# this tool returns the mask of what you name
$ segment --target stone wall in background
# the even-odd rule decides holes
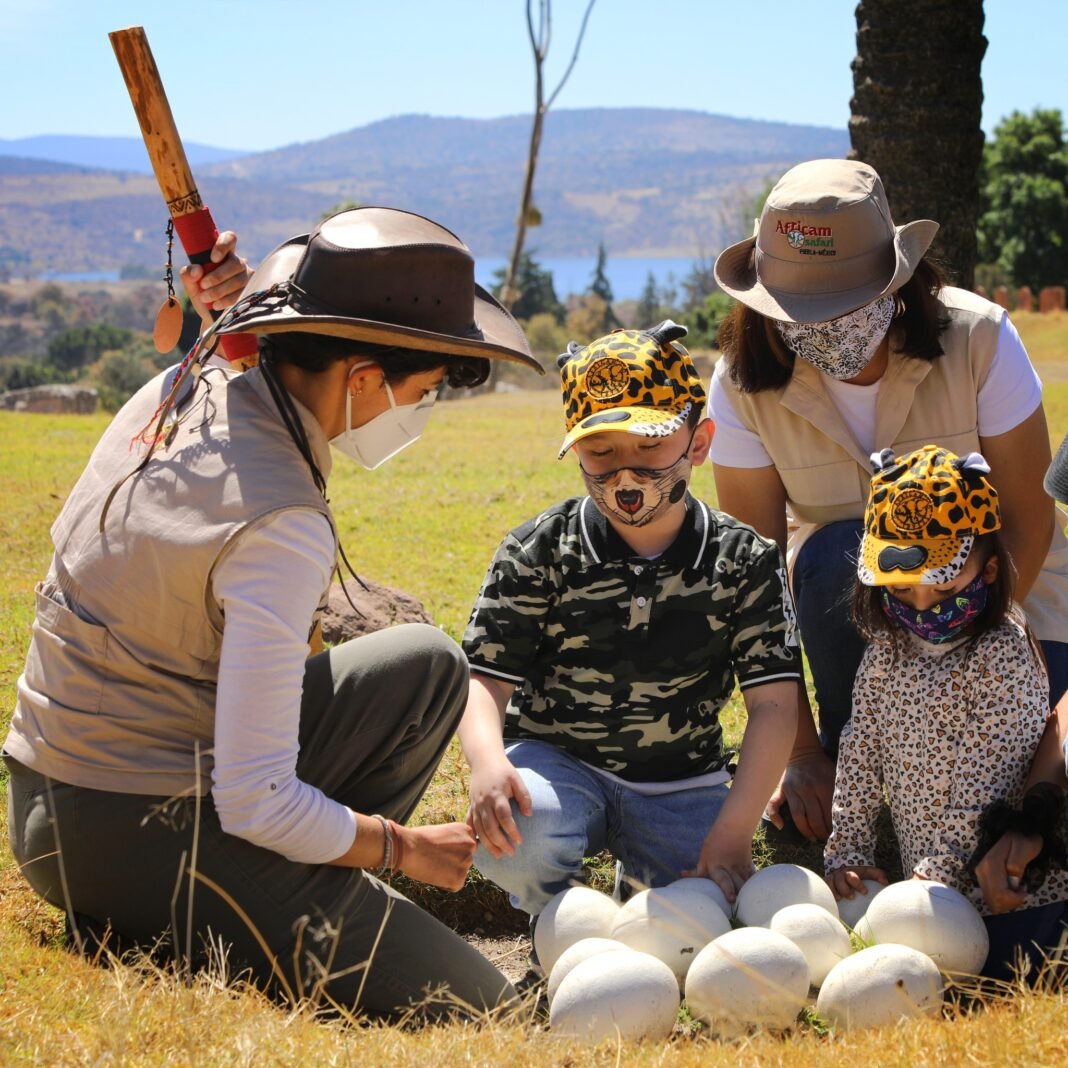
[[[96,389],[58,384],[56,385],[45,385],[0,393],[0,410],[7,410],[54,414],[93,414],[98,408],[98,397]]]

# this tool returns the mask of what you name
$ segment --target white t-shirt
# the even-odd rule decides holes
[[[977,400],[979,437],[992,437],[1005,433],[1017,426],[1035,411],[1041,402],[1042,384],[1026,352],[1017,330],[1006,315],[1002,317],[996,350],[986,379],[979,390]],[[750,468],[771,466],[773,462],[757,434],[743,425],[717,375],[713,375],[709,395],[709,414],[716,426],[709,457],[713,462],[724,466]],[[871,453],[890,444],[874,441],[876,404],[880,383],[854,385],[823,375],[823,381],[835,406],[865,452]]]
[[[333,535],[326,517],[306,508],[279,512],[243,536],[214,571],[213,593],[226,614],[218,680],[215,723],[215,758],[212,794],[223,829],[296,862],[318,864],[338,858],[355,842],[355,813],[296,777],[301,699],[308,648],[308,627],[335,566]]]

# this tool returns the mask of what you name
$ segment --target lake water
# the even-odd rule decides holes
[[[45,272],[37,276],[39,281],[100,282],[116,282],[120,280],[120,273],[116,271],[78,272],[56,272]]]
[[[673,258],[609,257],[606,263],[606,272],[616,300],[636,299],[640,296],[650,272],[654,275],[658,286],[677,285],[692,269],[695,258]],[[590,285],[596,264],[596,257],[558,258],[535,257],[540,266],[552,273],[557,296],[563,301],[569,295],[585,292]],[[49,272],[40,276],[42,281],[111,282],[119,280],[119,272],[96,272],[74,273]],[[476,281],[489,290],[495,283],[495,272],[506,265],[505,257],[483,257],[476,260]]]

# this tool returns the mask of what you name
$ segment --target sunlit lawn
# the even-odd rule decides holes
[[[1059,997],[1029,994],[961,1018],[901,1027],[880,1034],[822,1037],[807,1028],[784,1040],[762,1035],[740,1047],[718,1045],[699,1035],[645,1047],[603,1048],[595,1053],[548,1035],[531,1021],[418,1032],[376,1026],[357,1030],[276,1009],[251,992],[223,988],[216,978],[189,984],[127,968],[95,969],[57,948],[58,916],[23,887],[4,840],[0,856],[0,1063],[231,1064],[373,1064],[427,1061],[443,1064],[638,1064],[642,1065],[827,1064],[1068,1064],[1068,1013]],[[557,392],[546,390],[460,400],[440,405],[422,441],[378,472],[366,473],[340,460],[329,490],[348,556],[358,572],[416,595],[448,633],[458,638],[493,551],[503,532],[559,499],[582,491],[574,459],[554,459],[562,431]],[[4,546],[0,596],[0,722],[6,723],[28,639],[34,583],[43,575],[50,553],[48,528],[108,418],[0,414],[0,542]],[[1054,446],[1068,429],[1068,317],[1016,317],[1047,385],[1046,406]],[[464,813],[465,771],[454,751],[446,761],[418,818],[454,818]],[[714,504],[711,475],[706,467],[695,474],[695,492]],[[737,698],[725,717],[728,736],[737,741],[741,727]]]

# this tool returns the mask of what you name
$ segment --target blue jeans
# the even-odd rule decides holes
[[[983,917],[990,939],[990,949],[982,974],[988,978],[1006,981],[1014,979],[1017,960],[1021,953],[1028,956],[1030,965],[1023,977],[1032,985],[1041,973],[1042,958],[1056,951],[1068,927],[1068,902],[1058,902],[1050,905],[1020,910],[1000,915]]]
[[[814,686],[821,743],[830,756],[836,757],[841,730],[851,715],[853,683],[865,646],[850,620],[850,599],[856,579],[856,564],[863,527],[861,520],[847,520],[826,525],[814,533],[801,548],[793,568],[793,592],[802,644],[808,659]],[[1042,640],[1041,645],[1046,658],[1050,684],[1050,704],[1052,708],[1068,688],[1068,643]]]
[[[644,796],[602,776],[556,746],[536,740],[523,740],[507,746],[507,755],[521,775],[531,796],[534,811],[530,817],[521,816],[513,801],[513,814],[523,839],[514,856],[503,855],[499,860],[481,845],[473,861],[480,872],[508,892],[514,906],[536,916],[556,893],[583,881],[583,859],[608,848],[621,864],[623,877],[642,886],[665,886],[696,866],[705,837],[717,817],[728,793],[726,784],[680,791],[656,796]]]

